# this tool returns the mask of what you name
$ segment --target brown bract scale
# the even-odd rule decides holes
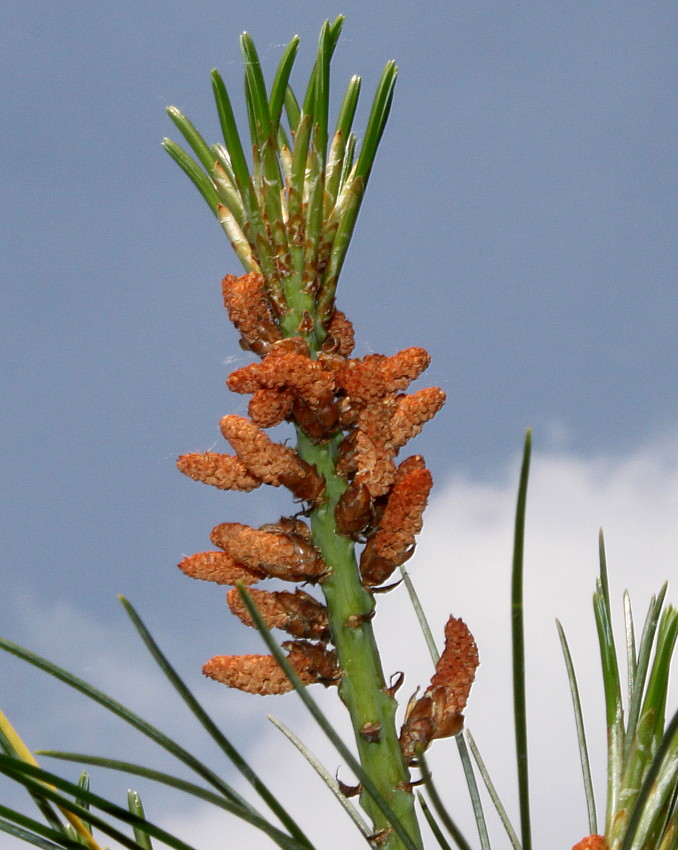
[[[464,718],[461,711],[452,711],[448,710],[445,700],[445,692],[440,689],[434,689],[425,695],[432,700],[433,708],[433,737],[438,739],[453,736],[459,733],[463,727]]]
[[[357,432],[352,429],[344,438],[339,445],[337,452],[336,465],[336,473],[347,480],[352,480],[357,470],[356,455],[356,442]]]
[[[268,577],[273,577],[296,582],[306,581],[311,582],[319,580],[328,570],[320,554],[310,542],[300,535],[257,530],[239,523],[224,523],[212,530],[211,539],[214,544],[251,569]]]
[[[225,306],[232,322],[241,334],[241,346],[247,350],[252,350],[261,355],[265,354],[270,345],[281,338],[281,332],[274,318],[266,291],[264,279],[261,275],[251,273],[238,277],[229,274],[222,280],[222,288]]]
[[[311,530],[303,520],[295,517],[288,517],[282,516],[277,523],[268,523],[260,526],[260,530],[272,532],[297,535],[310,542],[312,538]]]
[[[339,413],[339,422],[344,429],[349,429],[353,427],[357,424],[359,412],[360,408],[353,405],[351,398],[347,396],[343,395],[337,398],[337,405]]]
[[[297,331],[305,337],[308,337],[313,331],[315,323],[313,317],[309,311],[305,310],[302,315],[301,321],[297,327]]]
[[[208,452],[204,453],[193,453],[180,456],[177,461],[177,466],[180,471],[194,480],[211,485],[224,490],[244,491],[248,492],[259,486],[262,482],[258,477],[254,476],[243,461],[237,457],[215,453]]]
[[[203,552],[186,557],[177,565],[188,577],[214,582],[218,584],[234,585],[239,582],[249,585],[256,583],[262,578],[261,574],[234,560],[231,556],[224,552]]]
[[[371,846],[378,849],[386,845],[394,832],[392,827],[382,829],[378,830],[371,835],[368,840]]]
[[[429,746],[433,738],[433,709],[430,697],[423,697],[417,700],[415,694],[408,704],[406,715],[400,734],[400,746],[405,761],[408,765],[415,761],[417,753],[425,751]]]
[[[340,533],[353,539],[358,539],[360,535],[369,525],[372,518],[372,498],[368,488],[364,483],[353,481],[340,497],[335,507],[334,512],[337,528]]]
[[[307,340],[300,336],[293,336],[284,338],[277,341],[271,347],[270,353],[277,355],[285,353],[295,353],[306,358],[310,358],[310,348]]]
[[[317,644],[302,640],[283,642],[282,647],[289,651],[288,659],[295,669],[314,676],[314,680],[326,686],[337,684],[341,676],[341,672],[338,666],[335,651],[327,648],[322,644]]]
[[[381,723],[378,721],[371,721],[366,723],[360,728],[359,733],[362,738],[370,743],[380,743],[381,739]]]
[[[362,784],[353,785],[349,785],[342,782],[337,776],[336,780],[340,791],[343,796],[347,798],[354,797],[360,794],[362,790]]]
[[[329,641],[329,627],[326,607],[303,591],[298,590],[294,593],[284,591],[270,592],[253,589],[249,591],[250,597],[268,628],[279,628],[298,638],[305,638],[324,641]],[[255,625],[248,610],[237,589],[233,588],[227,595],[227,601],[230,609],[244,624],[251,627]]]
[[[299,500],[317,504],[320,500],[325,488],[324,479],[317,473],[316,468],[299,458],[299,465],[288,473],[280,474],[280,483],[288,489]]]
[[[347,361],[345,357],[336,352],[329,352],[322,349],[318,354],[317,362],[320,363],[325,370],[334,373],[339,373],[345,368]]]
[[[360,560],[360,568],[361,580],[364,586],[371,589],[375,588],[382,590],[379,586],[384,584],[391,576],[398,565],[386,558],[377,554],[374,550],[369,550],[366,548],[361,555]],[[392,589],[391,584],[383,590]]]
[[[301,589],[297,589],[294,594],[279,591],[278,597],[280,604],[288,613],[289,619],[285,630],[297,637],[315,640],[326,643],[331,640],[327,607]]]
[[[348,357],[354,348],[355,338],[353,325],[343,312],[335,309],[327,327],[327,337],[322,346],[322,351],[327,354],[336,354],[342,357]]]
[[[428,692],[418,700],[411,700],[401,732],[400,739],[401,750],[405,759],[408,764],[413,764],[419,754],[427,749],[433,739],[449,737],[459,734],[463,727],[463,715],[459,712],[446,713],[444,706],[444,695],[439,692]]]
[[[295,421],[310,439],[316,443],[328,440],[336,433],[339,421],[339,410],[335,400],[329,399],[325,405],[313,407],[296,398],[293,404],[292,415]]]

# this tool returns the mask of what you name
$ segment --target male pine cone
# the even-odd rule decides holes
[[[285,338],[281,329],[279,304],[269,297],[264,277],[253,273],[237,277],[230,275],[223,280],[224,302],[230,318],[241,335],[241,345],[262,359],[233,371],[226,382],[232,391],[251,394],[247,418],[228,414],[221,420],[221,431],[235,453],[190,453],[178,458],[178,468],[192,479],[226,490],[250,491],[263,484],[286,487],[303,506],[298,515],[257,529],[238,523],[221,523],[210,536],[218,551],[202,552],[184,559],[179,566],[189,576],[222,584],[251,584],[270,578],[319,587],[333,569],[313,543],[311,532],[303,517],[326,499],[326,479],[291,447],[272,441],[265,431],[285,421],[293,423],[312,443],[334,445],[335,469],[345,484],[334,510],[337,532],[363,545],[359,563],[361,582],[370,593],[385,583],[412,554],[433,480],[420,455],[395,463],[400,450],[444,404],[446,394],[434,386],[407,395],[407,387],[427,368],[430,358],[423,348],[409,348],[390,357],[375,354],[351,359],[354,342],[353,326],[343,313],[335,309],[326,324],[324,342],[316,353],[302,334]],[[325,604],[299,588],[296,592],[250,591],[252,600],[267,626],[288,632],[295,640],[284,643],[289,662],[303,683],[337,684],[341,675],[332,641]],[[204,667],[205,674],[230,686],[258,694],[283,693],[292,687],[271,655],[223,656],[212,658]],[[412,722],[403,729],[403,747],[409,759],[414,756],[414,739],[426,746],[442,723],[441,716],[461,711],[462,701],[443,712],[439,687],[431,712],[424,737],[412,734]],[[229,608],[247,625],[254,625],[236,590],[228,593]]]

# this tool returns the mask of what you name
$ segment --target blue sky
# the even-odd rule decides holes
[[[238,33],[250,30],[269,74],[292,34],[301,35],[300,74],[309,67],[321,21],[342,12],[347,20],[332,69],[337,91],[353,73],[363,74],[366,101],[387,58],[401,67],[393,109],[341,281],[337,302],[355,321],[359,355],[424,344],[434,360],[421,385],[440,384],[448,393],[448,404],[412,447],[425,455],[439,486],[437,512],[449,504],[464,514],[462,491],[475,506],[465,525],[504,547],[499,516],[474,495],[512,500],[516,455],[528,425],[559,500],[544,487],[541,501],[562,524],[551,537],[564,552],[587,544],[590,560],[556,579],[555,599],[573,599],[586,619],[595,572],[595,536],[600,523],[631,535],[619,552],[631,582],[641,574],[639,606],[675,568],[678,540],[662,523],[675,524],[677,420],[675,73],[676,6],[669,2],[393,2],[232,2],[47,4],[25,0],[3,11],[0,27],[3,141],[0,235],[4,256],[0,427],[6,449],[0,522],[3,545],[0,632],[107,681],[138,682],[124,664],[140,664],[114,596],[128,594],[190,677],[211,654],[252,650],[253,637],[225,616],[221,591],[189,582],[173,567],[182,556],[206,548],[211,526],[228,519],[262,524],[288,508],[279,493],[249,497],[211,492],[184,479],[173,466],[178,453],[221,446],[217,423],[226,412],[244,412],[245,400],[228,394],[223,383],[232,367],[247,362],[221,306],[219,280],[239,265],[206,205],[158,145],[163,135],[178,135],[162,110],[171,103],[185,111],[210,140],[218,139],[208,71],[218,66],[232,92],[241,90]],[[1,658],[3,707],[24,719],[37,747],[68,736],[69,721],[81,717],[75,702]],[[444,529],[465,527],[450,518],[426,544],[431,552],[455,552],[459,572],[473,541],[440,543]],[[235,696],[228,705],[244,719],[243,740],[250,741],[250,706]],[[56,707],[47,730],[37,716],[43,688]],[[223,708],[223,697],[196,680],[206,698]]]

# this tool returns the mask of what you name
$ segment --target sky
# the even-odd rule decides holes
[[[410,446],[425,456],[437,482],[411,572],[438,632],[450,612],[465,618],[478,640],[482,661],[467,720],[515,815],[507,660],[512,515],[524,429],[532,427],[535,449],[528,509],[526,568],[536,844],[569,847],[587,832],[567,687],[553,621],[561,618],[587,683],[587,719],[602,740],[600,686],[590,601],[597,571],[597,529],[605,528],[618,613],[627,586],[641,620],[650,595],[676,574],[678,493],[676,223],[675,4],[668,2],[397,2],[311,1],[55,3],[25,1],[4,7],[0,22],[3,142],[0,238],[4,260],[0,429],[6,449],[2,487],[0,633],[50,657],[134,705],[169,731],[190,736],[186,718],[139,647],[115,594],[130,598],[186,679],[248,754],[295,801],[302,790],[310,830],[323,848],[346,847],[353,835],[297,758],[264,719],[267,711],[285,717],[336,768],[340,764],[296,706],[295,697],[259,700],[202,681],[199,666],[213,654],[259,651],[258,638],[225,613],[222,589],[187,580],[174,566],[184,555],[207,549],[210,528],[222,521],[269,522],[291,508],[282,493],[226,494],[195,485],[176,472],[175,457],[189,451],[226,451],[217,427],[224,413],[244,413],[246,401],[225,390],[226,374],[249,361],[222,309],[219,280],[240,267],[203,200],[159,146],[163,135],[178,136],[163,108],[176,104],[213,141],[219,137],[208,72],[219,67],[243,120],[238,35],[251,32],[269,79],[283,47],[296,32],[301,38],[297,82],[308,72],[322,20],[344,13],[347,19],[332,67],[336,96],[354,72],[363,75],[362,117],[384,63],[394,57],[400,69],[394,103],[338,290],[338,304],[355,322],[358,356],[423,344],[433,362],[417,386],[440,385],[448,394],[447,406]],[[134,758],[157,757],[122,727],[13,659],[0,658],[0,705],[32,745],[112,754],[134,745]],[[399,589],[382,600],[378,622],[386,670],[406,670],[408,693],[429,679],[427,656]],[[197,846],[213,846],[223,826],[148,789],[148,812],[189,832]],[[443,777],[457,756],[450,742],[433,750],[434,765]],[[96,787],[123,795],[127,778],[95,775]],[[329,837],[317,814],[327,810],[337,822]],[[596,778],[603,792],[603,751],[597,747]],[[460,802],[459,822],[473,835],[468,813]],[[14,801],[13,790],[0,783],[0,798]],[[242,827],[228,826],[236,847]],[[17,844],[0,836],[1,850]]]

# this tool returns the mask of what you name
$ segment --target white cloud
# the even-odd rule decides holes
[[[598,568],[597,539],[599,525],[605,528],[614,612],[620,615],[622,589],[630,589],[637,619],[643,621],[648,600],[665,579],[674,577],[678,550],[678,442],[666,442],[646,447],[625,457],[585,459],[561,453],[534,454],[529,488],[526,557],[526,602],[534,845],[567,848],[588,833],[568,687],[554,624],[557,615],[566,629],[579,677],[598,789],[604,788],[604,735],[600,677],[591,599]],[[514,509],[519,461],[515,458],[497,481],[480,483],[458,474],[438,483],[410,570],[437,636],[450,612],[467,620],[480,647],[481,665],[466,719],[516,823],[510,677],[509,588]],[[252,763],[291,807],[322,850],[359,846],[360,837],[303,760],[264,718],[267,711],[276,714],[295,730],[333,771],[342,763],[299,707],[294,694],[284,698],[246,699],[251,722],[261,713],[260,724],[247,723],[247,734],[239,744]],[[430,678],[431,665],[403,587],[380,599],[376,624],[387,674],[403,669],[406,674],[401,700]],[[174,807],[163,816],[156,800],[148,815],[181,833],[193,846],[270,846],[264,836],[210,809]],[[430,757],[443,793],[472,844],[476,838],[457,764],[456,746],[451,742],[436,742]],[[331,693],[316,694],[348,735],[346,720]],[[497,847],[508,846],[491,812],[487,811]],[[237,745],[239,720],[224,723]],[[0,836],[0,848],[14,846]],[[235,700],[241,720],[243,701]],[[252,744],[252,727],[259,730]],[[600,819],[604,801],[598,800]]]

